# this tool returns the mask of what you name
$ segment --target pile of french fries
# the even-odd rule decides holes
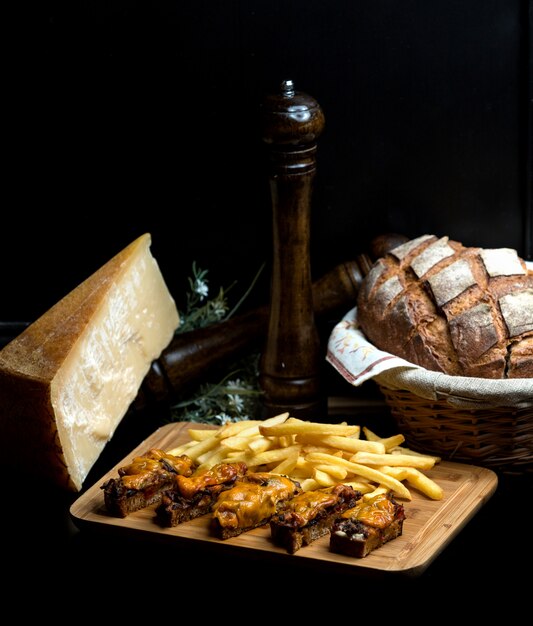
[[[384,439],[365,427],[343,423],[334,424],[306,421],[291,417],[288,412],[263,420],[252,420],[229,423],[217,429],[188,429],[190,440],[168,451],[172,455],[186,454],[199,464],[201,470],[222,462],[246,462],[249,471],[265,471],[287,475],[298,481],[304,491],[314,490],[342,483],[350,485],[368,498],[383,492],[392,492],[397,498],[412,500],[411,488],[416,489],[430,499],[439,500],[443,498],[443,489],[424,473],[440,461],[439,457],[419,453],[401,445],[406,440],[401,433]]]

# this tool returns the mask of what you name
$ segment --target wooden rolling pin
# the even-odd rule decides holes
[[[269,306],[265,305],[221,322],[196,330],[176,334],[158,360],[154,361],[142,384],[132,408],[139,409],[155,403],[172,401],[178,394],[182,395],[201,382],[214,370],[229,364],[246,355],[263,349],[269,321]],[[339,264],[312,284],[313,309],[317,320],[335,319],[345,313],[356,304],[358,291],[362,281],[373,261],[388,250],[408,239],[400,235],[388,234],[375,239],[370,248],[370,255],[364,253],[355,256],[355,260]]]
[[[267,330],[269,315],[269,306],[265,305],[229,319],[206,327],[187,332],[176,334],[169,345],[152,365],[144,380],[134,404],[134,408],[138,409],[155,402],[168,401],[177,394],[182,394],[201,381],[216,368],[234,361],[255,350],[261,351]],[[313,310],[318,319],[338,313],[342,314],[355,304],[359,287],[364,274],[361,268],[370,261],[363,254],[358,259],[340,264],[312,284]]]

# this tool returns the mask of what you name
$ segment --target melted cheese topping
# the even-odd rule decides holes
[[[343,513],[342,516],[344,518],[357,520],[369,526],[376,528],[386,528],[394,521],[396,509],[395,504],[388,498],[386,494],[380,494],[375,496],[367,501],[363,501],[359,504]]]
[[[151,478],[156,476],[170,478],[173,471],[179,474],[190,475],[192,472],[193,460],[184,455],[177,457],[166,453],[162,450],[156,449],[152,449],[146,455],[136,457],[127,465],[119,468],[118,472],[125,487],[132,489],[141,490],[149,483]]]
[[[276,513],[278,503],[291,497],[299,491],[299,487],[287,477],[279,475],[270,475],[266,473],[248,474],[243,480],[237,481],[235,486],[221,494],[213,508],[213,517],[219,522],[222,527],[233,528],[247,528],[255,525],[269,518]]]
[[[243,463],[220,463],[209,469],[196,473],[191,476],[176,476],[176,482],[180,493],[184,498],[191,499],[199,492],[204,490],[210,487],[234,481],[245,474],[247,470],[247,466]]]
[[[315,490],[300,493],[296,496],[288,503],[287,510],[291,519],[297,526],[302,527],[309,523],[312,520],[316,518],[321,511],[335,505],[339,497],[330,490]],[[285,515],[286,511],[284,510],[282,517]]]

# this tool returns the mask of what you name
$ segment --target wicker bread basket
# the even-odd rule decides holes
[[[508,473],[521,473],[533,471],[533,408],[496,407],[475,409],[454,407],[445,401],[429,400],[418,396],[407,390],[394,390],[383,385],[379,385],[399,430],[405,437],[407,445],[418,451],[434,454],[446,459],[478,465]]]
[[[368,341],[357,325],[357,308],[353,308],[333,329],[328,344],[327,359],[347,381],[356,387],[372,379],[379,387],[395,421],[408,446],[417,451],[438,455],[443,459],[487,467],[504,473],[521,474],[533,471],[533,379],[493,380],[453,376],[432,372],[379,350]]]

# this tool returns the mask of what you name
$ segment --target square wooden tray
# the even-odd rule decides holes
[[[329,552],[329,537],[325,537],[291,555],[271,542],[269,526],[265,526],[225,541],[212,537],[209,532],[209,516],[190,521],[173,528],[163,528],[155,522],[153,507],[135,513],[123,519],[110,516],[106,511],[101,486],[109,477],[116,477],[118,467],[126,464],[135,456],[143,453],[151,447],[170,449],[188,440],[187,428],[211,428],[205,425],[182,422],[164,426],[158,429],[97,482],[85,491],[70,507],[70,514],[78,529],[92,528],[97,530],[135,533],[179,546],[182,541],[205,548],[252,551],[255,556],[260,555],[284,559],[311,559],[314,565],[357,571],[393,572],[414,576],[421,574],[444,548],[495,492],[497,485],[497,475],[491,470],[471,465],[443,461],[427,473],[444,489],[444,498],[436,502],[411,488],[413,499],[404,503],[406,516],[402,535],[361,560]]]

